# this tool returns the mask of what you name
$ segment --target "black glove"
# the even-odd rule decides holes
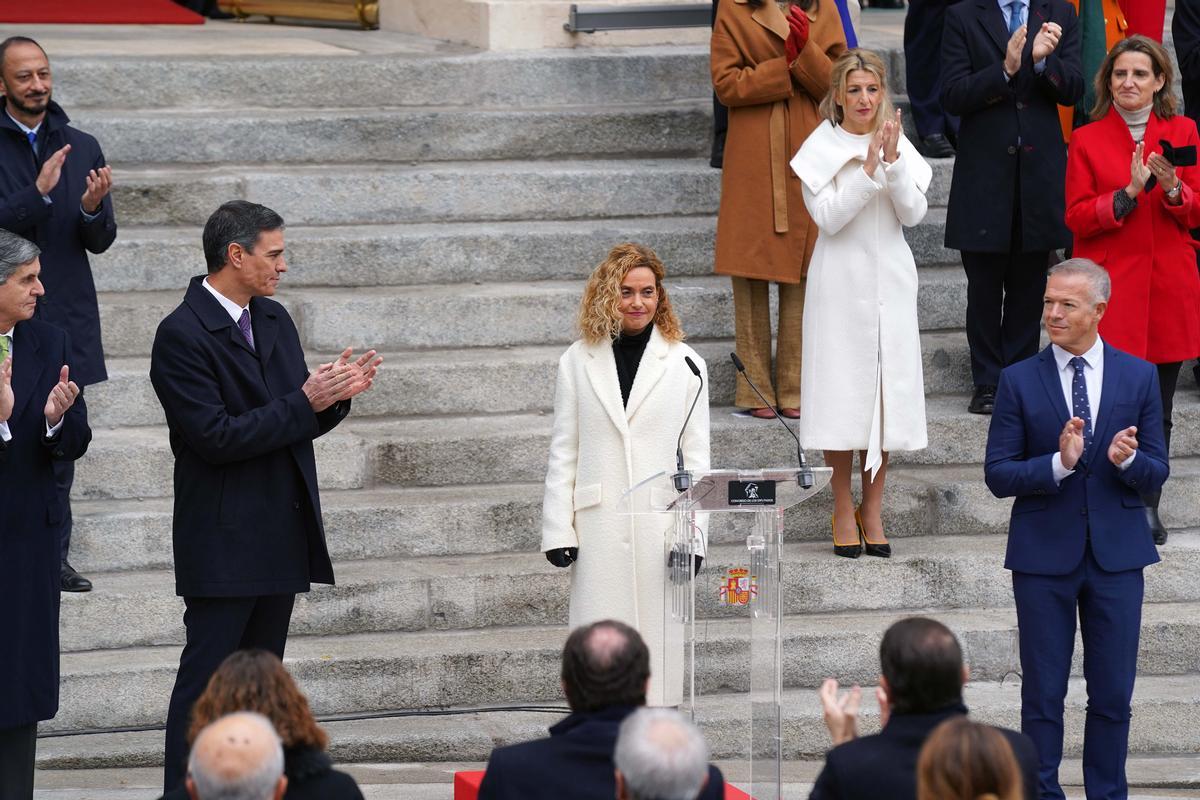
[[[569,547],[567,548],[559,548],[547,551],[545,553],[547,561],[556,567],[565,568],[571,565],[578,557],[578,547]]]

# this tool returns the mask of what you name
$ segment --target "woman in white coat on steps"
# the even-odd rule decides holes
[[[554,421],[543,507],[542,551],[553,565],[571,569],[570,628],[605,619],[617,619],[638,629],[651,652],[651,679],[647,702],[652,705],[680,705],[683,685],[682,651],[665,660],[664,613],[667,568],[664,550],[674,522],[670,517],[621,515],[617,507],[624,492],[636,483],[659,472],[675,473],[677,439],[694,399],[697,404],[681,440],[685,464],[690,471],[709,468],[709,414],[705,362],[687,344],[666,292],[664,266],[650,248],[630,243],[615,246],[589,278],[579,310],[580,338],[561,356],[558,366]],[[701,382],[684,361],[687,356],[696,364],[705,383],[698,399]]]
[[[863,553],[885,557],[892,553],[882,527],[882,498],[889,451],[923,449],[927,443],[921,349],[917,311],[917,269],[901,227],[919,224],[927,212],[926,193],[933,171],[902,133],[900,113],[891,111],[883,61],[871,51],[850,50],[833,64],[830,92],[820,107],[826,119],[805,142],[790,164],[802,183],[805,203],[820,232],[810,266],[803,329],[801,432],[806,446],[822,448],[826,464],[833,468],[834,517],[831,521],[835,554],[855,558]],[[851,492],[854,450],[860,451],[863,502],[856,509]]]

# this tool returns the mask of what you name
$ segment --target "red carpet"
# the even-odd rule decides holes
[[[203,24],[203,17],[169,0],[34,0],[0,0],[0,23],[37,24],[47,23],[70,24]]]

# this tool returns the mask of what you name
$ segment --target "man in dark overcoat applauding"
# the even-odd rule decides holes
[[[166,414],[175,461],[173,539],[176,592],[184,598],[186,639],[168,712],[165,760],[165,791],[183,780],[190,710],[214,671],[230,652],[263,647],[282,658],[296,592],[308,592],[311,582],[331,584],[335,581],[322,525],[313,442],[349,415],[351,398],[370,388],[380,361],[372,350],[355,360],[349,347],[334,361],[309,372],[296,328],[284,307],[270,299],[285,271],[283,218],[265,206],[232,200],[213,212],[202,233],[208,275],[193,277],[182,304],[160,323],[152,349],[150,379]]]

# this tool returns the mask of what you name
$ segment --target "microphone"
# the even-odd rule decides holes
[[[672,477],[676,491],[681,492],[689,490],[692,485],[692,477],[685,469],[682,447],[682,438],[692,414],[698,402],[699,397],[704,387],[703,378],[699,369],[689,356],[684,356],[684,360],[691,371],[700,381],[700,385],[679,434],[677,441],[677,471]]]
[[[799,484],[804,490],[812,487],[814,480],[812,472],[806,461],[802,445],[797,435],[776,411],[775,416],[796,442],[800,472],[797,478]],[[744,364],[735,352],[730,352],[730,358],[735,367],[766,407],[775,410],[746,373]]]

